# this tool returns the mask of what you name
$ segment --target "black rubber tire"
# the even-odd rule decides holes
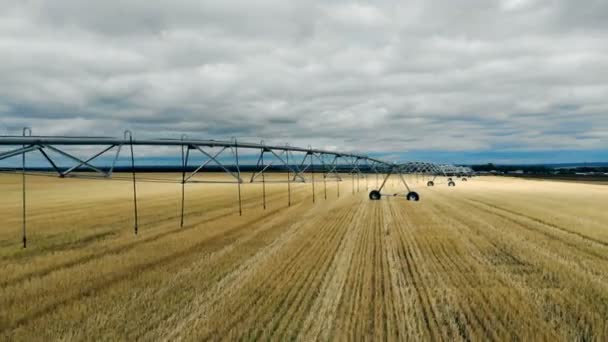
[[[452,182],[454,180],[450,177],[446,180],[448,180],[448,182]]]
[[[448,183],[448,186],[452,186],[452,187],[456,185],[455,182],[451,181]]]
[[[462,181],[466,181],[465,182],[469,180],[466,178],[462,178]]]
[[[434,182],[432,181],[428,181],[427,184],[428,187],[430,187],[434,186]]]
[[[409,192],[406,196],[407,200],[412,201],[419,201],[420,197],[418,193],[414,192]]]
[[[381,195],[379,191],[377,190],[372,190],[369,194],[369,199],[372,200],[379,200],[381,199]]]

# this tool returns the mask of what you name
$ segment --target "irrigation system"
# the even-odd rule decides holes
[[[384,196],[402,196],[411,201],[419,201],[420,195],[411,189],[403,174],[414,174],[418,177],[430,177],[427,186],[434,186],[436,177],[447,177],[449,186],[455,186],[452,176],[462,176],[463,180],[472,175],[472,169],[422,162],[394,163],[362,154],[298,147],[287,145],[268,145],[263,142],[257,143],[240,142],[235,138],[226,141],[191,139],[184,135],[179,139],[135,139],[130,131],[125,131],[122,137],[50,136],[33,136],[30,128],[24,128],[21,136],[0,136],[0,160],[21,157],[21,167],[4,168],[1,172],[20,173],[22,182],[22,246],[27,247],[27,208],[26,175],[55,175],[61,178],[72,177],[124,180],[132,182],[134,224],[134,233],[138,234],[138,207],[137,182],[171,182],[181,184],[181,215],[180,226],[184,225],[185,184],[217,182],[193,177],[212,166],[228,174],[231,183],[235,183],[237,187],[239,215],[242,215],[241,184],[245,182],[239,157],[239,150],[258,157],[252,170],[248,183],[261,182],[264,210],[266,205],[266,173],[274,172],[286,173],[286,177],[279,181],[287,184],[287,205],[291,207],[291,182],[310,182],[312,190],[312,201],[315,202],[315,182],[323,181],[325,200],[327,196],[327,181],[335,181],[337,185],[337,197],[341,196],[339,185],[343,180],[342,175],[351,175],[353,194],[355,187],[355,177],[358,189],[360,179],[367,181],[367,175],[376,174],[376,188],[369,193],[369,200],[379,200]],[[138,173],[134,146],[171,150],[180,154],[175,160],[181,160],[180,164],[172,167],[182,175],[179,179],[161,179]],[[26,155],[38,153],[48,164],[48,168],[42,170],[30,167],[26,163]],[[405,189],[404,193],[387,194],[382,192],[391,176],[395,176]],[[128,177],[114,172],[121,153],[128,155],[130,164]],[[70,147],[84,151],[92,151],[88,157],[81,157],[70,151]],[[112,161],[103,167],[93,163],[105,157]],[[59,165],[58,158],[70,161],[72,165],[67,167]],[[205,161],[194,163],[194,153]],[[322,178],[315,180],[315,172]],[[382,176],[382,183],[377,182]]]

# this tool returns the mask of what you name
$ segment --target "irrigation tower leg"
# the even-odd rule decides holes
[[[23,248],[27,247],[26,223],[26,163],[25,152],[23,152],[22,157],[22,244]],[[27,132],[31,137],[31,129],[27,127],[23,127],[23,136],[25,137]],[[25,145],[22,147],[25,148]]]
[[[238,145],[236,137],[234,140],[235,148],[235,155],[236,165],[238,177],[237,181],[238,195],[239,216],[242,216],[242,209],[241,188],[241,174],[239,164]]]
[[[323,169],[324,173],[323,174],[324,192],[324,199],[327,200],[327,184],[326,180],[327,176],[327,171],[326,166],[324,160],[321,160],[323,165]]]
[[[340,198],[340,179],[338,178],[336,178],[337,190],[337,198]]]
[[[286,153],[286,157],[287,175],[287,181],[288,199],[288,207],[292,206],[291,205],[291,186],[289,162],[289,153]]]
[[[264,170],[265,169],[263,167],[261,175],[262,177],[262,185],[263,203],[263,209],[266,210],[266,195],[265,176]],[[263,159],[264,153],[266,151],[262,150],[261,155],[261,165],[264,167],[264,157]]]
[[[182,170],[181,199],[181,214],[180,227],[183,227],[184,223],[184,218],[185,198],[185,186],[186,180],[185,176],[188,163],[190,146],[186,146],[186,152],[184,152],[184,145],[182,145],[181,148],[182,166]],[[182,139],[183,141],[183,136]]]
[[[25,160],[25,153],[23,153],[22,156],[22,240],[23,248],[27,248],[26,226],[26,183]]]
[[[312,193],[312,199],[313,205],[315,202],[315,186],[314,171],[313,156],[312,152],[309,152],[310,158],[309,166],[310,166],[311,171],[311,175]]]
[[[137,235],[138,233],[138,216],[137,197],[136,178],[134,158],[133,141],[131,131],[125,131],[125,137],[128,133],[130,145],[131,158],[132,178],[133,189],[134,207],[134,234]]]

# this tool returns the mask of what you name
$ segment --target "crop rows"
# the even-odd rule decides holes
[[[186,226],[179,228],[179,185],[141,184],[141,228],[137,237],[131,232],[132,211],[127,184],[67,179],[60,188],[54,180],[32,180],[31,245],[25,251],[18,247],[19,188],[7,186],[0,211],[0,340],[59,339],[141,339],[158,340],[201,339],[408,340],[469,340],[556,339],[605,340],[608,336],[608,217],[600,204],[608,199],[608,190],[598,185],[487,178],[478,178],[454,188],[439,186],[419,189],[423,201],[415,203],[394,197],[369,202],[364,185],[353,195],[349,178],[341,183],[341,197],[337,198],[335,182],[328,182],[328,200],[323,200],[323,185],[316,186],[316,203],[312,203],[310,184],[292,184],[292,206],[288,208],[285,184],[267,184],[267,210],[261,208],[261,184],[243,185],[243,217],[237,214],[235,185],[199,185],[187,187]],[[389,183],[389,192],[398,190],[396,183]],[[2,178],[1,185],[12,184],[10,179]],[[85,192],[92,196],[77,197]]]

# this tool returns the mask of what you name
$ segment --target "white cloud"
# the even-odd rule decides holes
[[[608,124],[608,61],[607,26],[608,6],[604,1],[587,1],[584,6],[572,1],[501,1],[470,0],[447,4],[442,1],[380,1],[369,4],[344,1],[185,1],[178,4],[171,1],[116,1],[90,2],[59,0],[22,2],[0,1],[0,52],[0,123],[18,134],[20,126],[29,125],[39,134],[74,134],[119,135],[123,128],[131,128],[140,136],[178,136],[184,132],[196,137],[215,138],[238,136],[243,140],[290,143],[297,145],[371,151],[443,150],[571,148],[604,149]]]

